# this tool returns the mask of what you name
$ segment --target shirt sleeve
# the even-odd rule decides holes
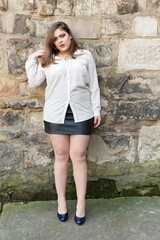
[[[25,67],[28,79],[29,86],[32,88],[35,88],[41,85],[46,78],[45,74],[43,70],[43,67],[42,69],[40,62],[38,65],[37,62],[37,58],[32,55],[30,55],[26,62]]]
[[[98,80],[97,75],[96,67],[94,59],[91,53],[90,54],[89,67],[88,71],[89,69],[89,77],[90,81],[89,85],[91,94],[91,101],[94,114],[94,116],[100,116],[101,105],[100,102],[100,92]]]

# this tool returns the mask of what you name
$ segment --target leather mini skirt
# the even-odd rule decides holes
[[[90,135],[92,132],[93,131],[94,117],[91,118],[87,120],[81,122],[75,123],[73,113],[71,108],[69,104],[66,112],[65,119],[64,123],[56,124],[58,123],[53,123],[45,121],[44,120],[44,124],[45,132],[49,134],[71,134],[86,135]]]

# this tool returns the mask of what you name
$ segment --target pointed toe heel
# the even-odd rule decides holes
[[[57,211],[57,216],[60,221],[65,222],[68,218],[68,212],[67,212],[64,214],[59,214]]]
[[[81,225],[85,222],[85,216],[80,218],[81,217],[77,217],[75,213],[75,220],[76,224]]]

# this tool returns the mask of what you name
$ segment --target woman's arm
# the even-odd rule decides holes
[[[25,67],[28,79],[29,86],[32,88],[35,88],[42,84],[42,83],[45,79],[46,78],[44,73],[43,68],[42,69],[40,62],[38,65],[37,62],[37,58],[41,57],[44,53],[44,52],[45,51],[41,50],[39,51],[38,51],[29,56],[29,57],[26,62]]]
[[[88,71],[89,69],[90,84],[89,84],[91,95],[91,101],[94,114],[94,116],[100,116],[101,105],[100,102],[100,91],[98,81],[96,68],[94,59],[91,53],[90,54],[89,67]]]

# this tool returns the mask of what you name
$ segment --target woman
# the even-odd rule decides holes
[[[68,217],[68,214],[65,195],[68,165],[68,161],[70,156],[73,166],[73,173],[76,186],[77,200],[75,216],[75,222],[79,225],[83,224],[85,220],[85,199],[87,183],[87,174],[86,153],[90,137],[93,127],[96,128],[100,125],[101,120],[100,113],[101,108],[100,103],[100,95],[95,64],[92,54],[87,50],[80,49],[77,44],[69,27],[63,22],[55,22],[50,28],[47,35],[45,46],[45,50],[39,50],[30,55],[25,66],[30,87],[33,88],[37,87],[46,79],[47,85],[45,91],[45,100],[43,116],[45,132],[49,134],[55,154],[55,161],[54,168],[56,189],[58,197],[58,210],[57,215],[60,221],[66,221]],[[41,58],[40,62],[37,66],[36,58]]]

